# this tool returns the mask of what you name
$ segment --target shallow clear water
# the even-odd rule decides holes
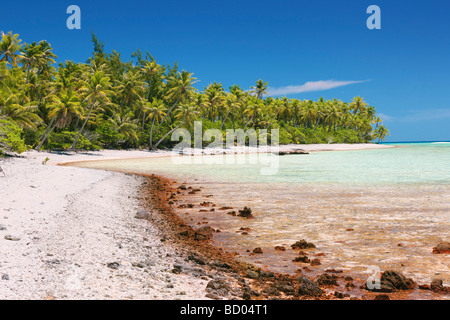
[[[291,262],[296,253],[289,249],[285,252],[275,252],[274,246],[283,245],[287,247],[302,238],[314,243],[318,247],[312,253],[326,253],[321,259],[322,267],[341,269],[363,275],[369,267],[378,267],[382,270],[394,268],[413,278],[420,283],[430,283],[432,278],[440,277],[446,282],[450,281],[450,259],[448,255],[432,255],[432,248],[441,241],[449,241],[450,221],[450,143],[421,143],[417,144],[402,144],[396,148],[352,151],[316,152],[306,155],[281,156],[269,155],[241,155],[213,156],[201,158],[202,162],[196,157],[160,158],[86,162],[78,165],[86,167],[159,174],[196,187],[201,186],[203,196],[213,194],[212,200],[218,207],[229,206],[236,208],[251,207],[255,216],[252,220],[233,217],[217,210],[209,213],[199,213],[199,207],[184,212],[187,223],[197,224],[208,219],[208,224],[223,231],[215,236],[217,242],[224,245],[229,251],[235,251],[253,262],[277,271],[291,273],[304,265]],[[261,169],[270,167],[267,161],[271,161],[272,168],[278,168],[275,175],[261,175]],[[250,255],[247,251],[259,246],[265,251],[263,255]],[[248,236],[237,232],[242,227],[252,228]],[[197,199],[201,203],[205,199],[198,194]]]

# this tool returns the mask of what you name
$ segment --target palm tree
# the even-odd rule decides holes
[[[331,131],[331,129],[334,125],[334,131],[336,131],[336,124],[341,117],[342,115],[341,107],[342,103],[340,100],[335,99],[334,98],[332,102],[328,104],[328,108],[327,113],[325,117],[325,122],[329,124],[329,128],[328,131]]]
[[[232,113],[232,118],[233,128],[235,131],[235,117],[236,111],[239,106],[239,100],[237,96],[231,93],[226,96],[225,109],[228,112],[222,122],[222,124],[220,129],[221,131],[230,113]]]
[[[163,73],[164,68],[157,64],[155,60],[151,60],[153,61],[146,61],[144,65],[142,66],[141,71],[145,78],[147,82],[147,89],[148,87],[147,96],[147,101],[150,101],[150,95],[152,91],[152,86],[154,82],[155,76]]]
[[[0,62],[5,61],[11,63],[12,67],[16,67],[19,60],[21,56],[20,52],[21,46],[21,41],[18,34],[14,34],[14,36],[11,31],[7,35],[2,32],[1,36],[0,47],[0,55],[1,56]]]
[[[373,135],[375,139],[378,139],[377,143],[378,143],[379,145],[380,141],[385,141],[385,138],[388,136],[390,136],[390,132],[389,131],[385,126],[381,125],[375,130]]]
[[[355,118],[358,112],[360,113],[364,113],[365,109],[366,111],[367,104],[364,100],[364,98],[357,96],[358,97],[354,97],[352,101],[349,105],[350,109],[354,110],[353,111],[353,115],[351,120],[347,127],[348,128],[352,125]]]
[[[268,126],[266,129],[267,130],[271,127],[273,123],[278,116],[282,107],[281,106],[282,102],[280,101],[282,100],[276,99],[269,105],[269,109],[273,115],[273,117]]]
[[[40,49],[40,46],[35,42],[31,43],[33,44],[25,44],[23,48],[21,50],[22,54],[21,59],[23,66],[26,70],[26,83],[30,82],[29,81],[31,69],[32,71],[39,63],[39,61],[42,57],[42,53]]]
[[[291,115],[293,116],[294,124],[293,122],[294,127],[297,127],[299,125],[299,121],[301,108],[301,101],[297,99],[292,99],[291,102]]]
[[[82,89],[82,90],[86,92],[86,96],[84,100],[88,106],[90,105],[88,114],[71,147],[71,149],[74,149],[79,138],[91,116],[94,107],[97,101],[111,102],[107,96],[115,94],[110,90],[111,85],[109,77],[104,76],[102,72],[95,72],[88,81]]]
[[[36,130],[38,125],[42,120],[35,112],[37,106],[29,104],[23,106],[19,104],[10,104],[3,106],[1,108],[0,118],[8,118],[12,120],[17,123],[20,128],[28,128],[32,130]]]
[[[123,104],[127,106],[131,109],[135,102],[141,100],[141,96],[145,89],[144,81],[142,81],[141,73],[130,71],[123,76],[123,79],[119,83],[115,89],[117,95],[120,100]]]
[[[35,70],[37,75],[43,75],[45,79],[50,77],[51,69],[51,65],[55,63],[56,54],[53,54],[51,45],[46,41],[41,41],[38,43],[34,42],[31,44],[25,44],[21,51],[22,54],[20,59],[25,69],[27,74],[26,83],[29,83],[30,71]]]
[[[166,98],[175,102],[166,114],[165,118],[161,121],[160,126],[163,124],[180,101],[182,102],[189,97],[190,93],[195,92],[197,89],[193,87],[193,84],[197,82],[196,78],[192,77],[193,73],[191,73],[184,71],[181,73],[178,72],[178,77],[171,77],[168,82],[168,86],[171,88],[167,92]]]
[[[280,118],[281,116],[286,124],[290,118],[291,114],[290,102],[288,98],[287,97],[283,97],[279,105],[279,112]]]
[[[55,81],[54,85],[56,90],[56,92],[60,92],[68,90],[75,90],[82,86],[82,82],[80,78],[82,72],[80,64],[70,61],[66,61],[65,64],[61,63],[60,62],[59,67],[55,76]]]
[[[225,93],[223,87],[221,83],[214,82],[207,87],[204,91],[205,100],[204,105],[205,109],[204,111],[207,117],[210,121],[214,122],[219,111],[223,106],[225,99]]]
[[[316,122],[317,116],[317,109],[316,104],[314,101],[306,100],[304,103],[304,108],[302,116],[302,121],[306,122],[305,123],[305,127],[307,127],[312,128],[312,124]]]
[[[256,84],[256,86],[252,86],[250,92],[255,94],[255,96],[259,99],[263,99],[264,95],[267,95],[268,85],[268,83],[263,81],[264,80],[259,79]]]
[[[148,109],[148,119],[152,120],[152,123],[150,132],[149,145],[149,149],[152,150],[153,148],[153,137],[154,127],[155,123],[160,123],[160,122],[166,114],[164,111],[165,110],[165,106],[162,100],[154,100],[150,105]]]
[[[185,125],[187,129],[191,128],[194,121],[197,117],[198,116],[198,112],[195,108],[194,106],[186,105],[181,105],[177,110],[175,118],[181,122],[175,127],[167,133],[155,144],[154,148],[156,149],[163,140],[169,135],[183,125]]]
[[[36,130],[38,124],[42,122],[42,120],[36,113],[37,107],[34,102],[20,103],[23,99],[23,94],[17,93],[15,94],[10,92],[10,93],[4,95],[0,95],[0,118],[9,119],[17,123],[20,128],[28,128],[32,130]]]
[[[376,125],[375,129],[376,129],[380,126],[379,125],[383,123],[383,121],[380,117],[376,116],[374,120],[374,122]]]
[[[116,114],[112,117],[108,119],[108,122],[112,124],[116,131],[125,136],[126,140],[130,141],[133,143],[138,140],[137,131],[138,127],[137,123],[137,119],[133,119],[134,117],[133,113],[130,110],[129,112],[119,113]]]
[[[71,123],[74,117],[81,117],[83,111],[80,103],[79,98],[73,91],[67,90],[61,97],[55,96],[52,97],[52,104],[48,107],[50,108],[49,117],[52,119],[38,146],[37,145],[36,150],[40,150],[50,134],[56,128],[60,129],[65,127]]]
[[[253,123],[253,125],[257,125],[259,122],[259,118],[262,112],[262,109],[264,106],[263,102],[257,99],[256,101],[251,101],[248,105],[244,112],[247,116],[248,120],[243,130],[245,131],[247,127],[250,123]]]

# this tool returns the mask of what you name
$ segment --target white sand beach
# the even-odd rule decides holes
[[[192,299],[202,299],[205,295],[206,281],[186,275],[175,275],[169,271],[178,258],[173,248],[160,242],[161,237],[148,221],[135,219],[136,212],[140,209],[136,197],[143,181],[141,177],[124,174],[42,164],[47,156],[57,161],[66,160],[67,156],[30,152],[22,159],[10,159],[0,163],[7,176],[0,178],[0,255],[0,299]],[[81,155],[76,157],[82,159],[96,157]],[[146,266],[142,268],[132,266],[139,263]]]

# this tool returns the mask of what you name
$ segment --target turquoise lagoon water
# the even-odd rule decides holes
[[[450,260],[447,255],[431,255],[432,247],[441,241],[449,241],[450,221],[450,143],[408,143],[394,144],[396,148],[326,152],[312,152],[308,155],[276,156],[241,155],[211,156],[202,158],[203,163],[197,165],[198,157],[192,157],[160,158],[86,162],[78,165],[86,167],[159,174],[202,189],[202,194],[185,200],[193,203],[205,201],[203,196],[214,195],[209,199],[218,206],[231,206],[235,208],[251,207],[256,219],[249,220],[233,217],[217,210],[208,214],[200,213],[198,207],[181,213],[187,222],[196,225],[207,219],[209,225],[222,231],[215,236],[216,241],[230,251],[236,251],[245,259],[276,271],[292,273],[303,265],[291,262],[296,253],[289,249],[285,252],[275,252],[274,246],[283,245],[287,247],[302,238],[317,244],[316,252],[326,253],[321,259],[322,268],[329,267],[364,275],[368,268],[378,267],[382,270],[394,268],[422,283],[428,283],[437,275],[446,281],[450,281]],[[270,167],[267,161],[271,161],[272,167],[277,167],[276,174],[262,176],[261,169]],[[247,251],[259,246],[264,250],[264,255],[250,255]],[[242,227],[252,228],[247,236],[237,231]]]

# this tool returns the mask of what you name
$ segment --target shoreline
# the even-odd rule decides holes
[[[175,154],[171,151],[125,150],[100,150],[96,151],[75,152],[71,151],[63,152],[40,152],[32,151],[31,154],[37,155],[41,154],[44,161],[44,155],[52,155],[58,159],[54,161],[50,158],[47,164],[58,165],[64,165],[76,162],[93,161],[132,159],[161,157],[182,156],[184,155]],[[308,152],[323,152],[340,151],[361,150],[382,149],[397,148],[397,146],[376,144],[366,143],[368,144],[323,144],[295,145],[293,144],[274,147],[276,151],[283,152],[287,152],[298,149]],[[202,154],[192,154],[193,156],[212,155],[235,154],[266,153],[271,153],[270,145],[268,148],[252,147],[237,147],[230,149],[223,148],[213,149],[202,149]],[[76,157],[76,160],[62,160],[63,156],[70,157]],[[95,156],[100,159],[91,159]],[[185,156],[191,156],[191,154],[186,154]],[[194,149],[188,149],[189,152]]]
[[[167,295],[166,299],[241,299],[245,298],[264,299],[316,299],[312,297],[298,295],[298,276],[292,276],[277,274],[262,270],[248,263],[239,262],[234,255],[219,247],[211,241],[200,241],[194,240],[196,232],[193,228],[188,226],[180,216],[168,204],[170,195],[174,193],[178,195],[179,189],[174,187],[181,183],[153,175],[142,178],[141,174],[135,176],[130,173],[119,173],[111,171],[82,169],[71,167],[70,163],[81,161],[110,160],[120,155],[120,159],[129,158],[146,153],[148,157],[163,156],[159,154],[140,151],[106,151],[99,154],[86,153],[67,156],[49,153],[27,153],[25,159],[19,160],[31,162],[33,170],[25,174],[25,178],[32,176],[35,172],[50,170],[41,177],[40,183],[49,183],[46,174],[60,172],[67,170],[67,176],[62,177],[60,183],[74,182],[74,175],[79,181],[75,185],[82,189],[74,194],[72,185],[65,191],[73,193],[63,196],[76,200],[71,202],[79,203],[81,195],[92,192],[92,188],[86,188],[88,177],[95,180],[92,185],[100,184],[103,188],[96,188],[97,196],[119,196],[125,191],[123,200],[129,199],[125,206],[133,206],[133,210],[127,209],[127,223],[138,223],[137,228],[145,230],[145,235],[141,235],[141,239],[137,238],[132,243],[152,242],[156,247],[163,246],[162,252],[170,255],[164,258],[160,256],[161,261],[165,261],[166,269],[155,273],[155,278],[161,280],[161,274],[169,275],[174,283],[184,278],[189,278],[182,285],[185,290],[180,289],[174,294],[160,292],[154,288],[146,289],[158,300]],[[67,266],[62,270],[58,267],[65,264],[67,259],[47,258],[40,255],[41,260],[45,263],[45,271],[53,269],[63,272],[67,272]],[[136,221],[134,215],[141,208],[147,209],[149,224],[145,221]],[[327,289],[327,294],[319,299],[334,299],[351,298],[333,295],[337,288],[332,288]],[[151,272],[151,268],[146,267],[142,268],[133,266],[133,262],[128,261],[127,272],[145,271]],[[66,292],[66,297],[62,294],[50,294],[46,297],[38,296],[42,298],[71,299],[73,292]],[[117,295],[109,297],[94,295],[91,299],[122,299],[124,292],[117,291]],[[105,188],[112,181],[116,181],[116,192],[111,194]],[[46,157],[52,157],[48,164],[61,164],[61,166],[40,166]],[[372,299],[379,294],[364,291],[363,299]],[[121,213],[125,208],[112,201],[110,205]],[[401,294],[394,293],[389,295],[394,299],[405,299]],[[273,286],[284,288],[287,292],[270,290]],[[133,299],[152,299],[151,295],[147,294]],[[249,277],[249,270],[265,276],[254,278],[254,273]],[[59,204],[59,210],[67,209],[67,203]],[[20,299],[27,299],[31,296],[24,296],[10,295]],[[343,279],[344,274],[335,274],[336,278]],[[0,298],[8,297],[4,292],[0,291]],[[81,211],[76,205],[72,212]],[[18,186],[25,183],[22,176],[22,181],[18,181]],[[153,256],[151,250],[144,255]],[[24,250],[18,253],[31,255]],[[54,251],[49,257],[58,256]],[[153,230],[155,234],[148,234],[148,230]],[[67,157],[78,158],[67,161]],[[38,192],[39,186],[32,189]],[[83,207],[87,211],[93,208]],[[0,259],[0,268],[4,268]],[[102,159],[91,159],[96,156]],[[166,228],[158,228],[162,224]],[[72,225],[65,221],[68,227]],[[14,158],[11,162],[18,162]],[[97,235],[94,231],[90,235]],[[188,285],[193,281],[195,285]],[[137,252],[131,252],[134,256]],[[133,276],[139,278],[133,272]],[[198,287],[204,287],[203,291]],[[290,290],[294,289],[294,295]],[[180,237],[182,232],[186,233]]]

